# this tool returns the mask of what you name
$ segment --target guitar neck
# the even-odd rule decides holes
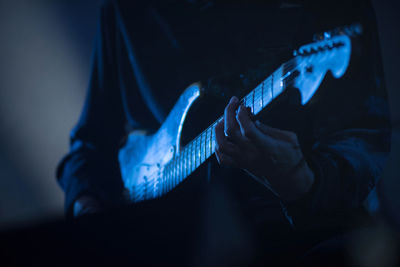
[[[163,176],[170,184],[166,190],[168,191],[169,187],[173,188],[191,174],[215,152],[215,146],[216,142],[214,133],[215,127],[222,119],[222,115],[205,130],[183,148],[165,167]],[[273,73],[241,100],[241,102],[244,106],[249,107],[254,115],[258,114],[261,111],[275,98],[281,94],[288,86],[295,76],[293,74],[296,67],[296,63],[295,58],[282,65]]]

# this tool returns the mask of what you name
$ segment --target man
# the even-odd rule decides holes
[[[256,1],[252,2],[194,1],[107,1],[102,7],[89,89],[84,109],[78,124],[71,133],[71,149],[58,168],[57,177],[66,194],[66,212],[71,217],[116,206],[125,203],[117,156],[121,142],[128,132],[134,129],[156,131],[186,86],[200,80],[205,86],[206,95],[189,114],[184,138],[188,140],[223,112],[225,118],[216,128],[217,145],[216,160],[226,168],[215,167],[215,158],[210,161],[209,168],[198,173],[202,175],[208,170],[209,184],[217,189],[211,198],[218,196],[238,205],[244,210],[249,221],[262,228],[271,222],[299,229],[315,229],[346,224],[350,216],[363,207],[364,201],[373,189],[382,169],[390,148],[390,125],[373,12],[368,1],[337,1],[328,4],[309,1]],[[353,53],[358,55],[351,63],[351,68],[341,80],[333,79],[329,74],[311,101],[304,107],[300,105],[298,92],[294,89],[286,90],[255,123],[245,108],[239,105],[238,99],[246,94],[291,56],[292,51],[300,45],[312,41],[312,34],[356,22],[363,24],[364,33]],[[203,108],[211,103],[213,108]]]

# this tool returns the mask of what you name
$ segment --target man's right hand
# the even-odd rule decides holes
[[[94,198],[90,196],[86,195],[79,197],[75,202],[73,208],[73,216],[76,217],[87,214],[90,214],[98,212],[101,210],[101,206],[99,202]]]

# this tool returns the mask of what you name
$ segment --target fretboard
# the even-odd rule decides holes
[[[221,116],[205,130],[183,148],[165,167],[163,173],[163,192],[168,192],[192,173],[215,152],[215,127],[222,118]],[[288,86],[289,82],[293,79],[292,75],[295,68],[295,62],[292,60],[282,65],[272,74],[241,100],[241,102],[244,106],[249,107],[254,115],[258,114],[261,111],[275,98],[281,94]]]

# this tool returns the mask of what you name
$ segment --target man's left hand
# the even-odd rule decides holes
[[[299,198],[310,190],[314,181],[314,177],[313,173],[305,160],[298,141],[297,136],[294,132],[286,131],[273,128],[259,122],[253,122],[251,118],[251,113],[243,105],[239,105],[239,100],[233,96],[225,109],[224,117],[222,121],[217,124],[215,128],[216,142],[216,155],[218,162],[222,165],[242,168],[254,175],[260,179],[266,179],[275,191],[285,200],[291,201]]]

